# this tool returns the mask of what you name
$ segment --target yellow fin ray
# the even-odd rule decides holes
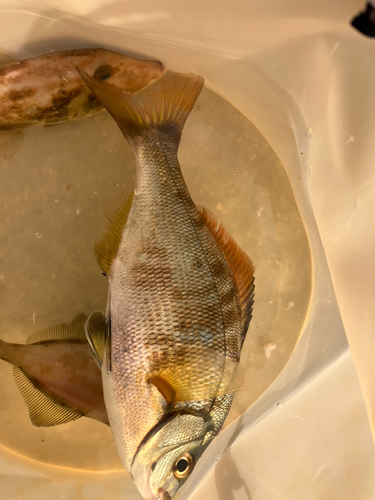
[[[106,317],[104,313],[100,311],[93,311],[86,322],[85,327],[86,336],[89,346],[91,352],[96,362],[100,369],[101,369],[103,361],[105,350],[107,346],[107,338]]]
[[[134,189],[132,185],[130,186],[120,186],[104,194],[102,200],[102,205],[105,218],[105,225],[101,232],[94,242],[94,252],[99,266],[106,275],[109,275],[112,262],[117,253],[121,240],[123,232],[131,206],[134,194]]]
[[[30,335],[26,340],[26,344],[35,344],[54,341],[86,341],[85,331],[84,327],[87,317],[85,314],[79,314],[72,321],[65,323],[48,327],[38,330]]]
[[[19,128],[21,129],[1,130],[0,133],[0,154],[6,159],[11,159],[18,151],[22,145],[27,134],[27,128]]]
[[[176,142],[179,143],[181,132],[188,116],[193,107],[196,100],[200,93],[204,83],[203,78],[193,74],[185,74],[168,72],[161,78],[144,90],[132,97],[124,91],[108,82],[90,77],[86,72],[77,70],[86,84],[107,109],[113,117],[128,140],[133,136],[145,129],[155,127],[160,129],[167,128],[166,133],[171,137],[175,137]]]
[[[241,390],[244,384],[245,378],[243,369],[234,361],[228,358],[223,354],[211,348],[202,348],[200,353],[205,362],[191,363],[191,357],[187,354],[179,357],[187,362],[162,366],[150,374],[147,378],[147,382],[154,385],[163,396],[168,404],[192,400],[210,399]]]
[[[32,424],[37,427],[49,427],[69,422],[77,419],[84,415],[79,411],[57,402],[51,398],[46,394],[37,388],[21,369],[17,367],[13,367],[13,375],[17,386],[27,406]]]
[[[19,64],[20,62],[20,60],[19,60],[13,56],[11,56],[2,52],[0,52],[0,68],[15,64]]]

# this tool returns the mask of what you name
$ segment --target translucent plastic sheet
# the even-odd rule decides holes
[[[234,3],[229,10],[226,2],[213,6],[207,2],[173,2],[173,10],[170,2],[64,2],[0,2],[1,49],[22,59],[54,50],[70,48],[103,46],[135,55],[158,59],[173,70],[197,72],[205,78],[207,86],[230,102],[254,123],[278,155],[287,173],[308,237],[312,255],[313,285],[310,306],[297,346],[288,364],[274,383],[242,417],[219,436],[202,460],[184,494],[188,496],[207,473],[218,456],[237,438],[295,394],[347,349],[346,336],[349,342],[373,431],[375,419],[375,370],[373,360],[375,348],[373,299],[375,295],[375,243],[374,226],[375,150],[373,132],[375,123],[373,83],[375,75],[373,42],[364,38],[349,26],[349,20],[362,6],[362,2],[349,0],[342,2],[255,1]],[[112,490],[105,490],[104,480],[95,478],[96,485],[117,499],[124,487],[130,498],[138,498],[131,481],[125,481],[120,489],[115,480]],[[40,466],[33,465],[35,474],[49,474],[57,483],[62,477],[60,471],[35,472]],[[72,470],[66,477],[66,481],[75,481]],[[82,484],[86,484],[88,474],[80,476]]]

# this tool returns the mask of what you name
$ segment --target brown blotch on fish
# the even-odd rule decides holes
[[[9,100],[12,101],[16,101],[35,95],[36,91],[35,89],[30,88],[20,91],[10,91],[8,97]]]
[[[101,104],[83,83],[76,70],[77,64],[91,75],[97,74],[101,78],[107,79],[127,92],[134,93],[146,87],[162,76],[165,71],[164,65],[156,61],[145,61],[112,51],[100,49],[82,49],[57,52],[22,61],[0,53],[0,135],[0,153],[3,157],[11,158],[21,146],[25,136],[25,127],[55,125],[90,116],[105,110]],[[22,130],[11,134],[2,134],[1,130]],[[31,112],[26,110],[36,110]]]

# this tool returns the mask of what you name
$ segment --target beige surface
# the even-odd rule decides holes
[[[375,452],[362,395],[351,356],[347,352],[332,366],[297,395],[274,409],[269,417],[250,428],[230,447],[204,480],[199,489],[190,498],[196,500],[206,498],[212,500],[330,500],[369,500],[375,497]],[[240,420],[235,424],[239,427],[244,423]]]
[[[253,426],[225,452],[222,458],[203,480],[198,489],[189,496],[191,490],[181,492],[179,499],[242,500],[331,500],[336,498],[342,500],[369,500],[375,497],[375,454],[363,399],[350,354],[346,353],[325,372],[299,394],[279,406],[265,419]],[[0,464],[2,472],[0,480],[1,498],[5,500],[25,499],[30,500],[48,500],[55,499],[88,500],[113,499],[140,500],[140,496],[131,480],[122,472],[103,473],[87,472],[51,466],[28,460],[1,447]],[[246,417],[233,424],[235,436],[246,423]]]
[[[0,232],[0,253],[3,267],[0,290],[2,338],[8,341],[24,342],[30,332],[47,325],[67,321],[82,311],[88,314],[95,309],[105,310],[107,285],[95,261],[91,248],[93,240],[100,230],[103,218],[100,206],[100,194],[121,182],[130,182],[134,174],[134,155],[110,116],[106,113],[68,126],[31,129],[22,150],[11,161],[2,161],[0,167],[0,206],[4,217]],[[227,424],[247,409],[264,391],[280,373],[292,353],[303,326],[311,294],[311,270],[310,253],[305,231],[285,172],[277,157],[257,129],[233,107],[208,90],[204,90],[188,122],[181,144],[180,161],[194,200],[212,210],[256,264],[256,306],[242,361],[248,372],[247,390],[237,394]],[[31,458],[47,463],[93,470],[111,470],[119,465],[109,428],[86,419],[49,429],[37,429],[30,424],[27,411],[13,381],[9,365],[1,362],[0,444]]]
[[[349,27],[348,21],[364,4],[359,0],[302,2],[293,0],[283,2],[256,0],[232,3],[229,10],[226,2],[218,2],[213,10],[210,3],[175,1],[172,10],[169,2],[79,2],[55,2],[48,0],[43,5],[26,2],[0,2],[4,13],[0,18],[1,48],[25,58],[45,51],[47,46],[59,49],[101,45],[163,60],[171,69],[195,71],[206,78],[207,85],[229,100],[255,123],[281,159],[288,175],[308,234],[313,260],[313,293],[301,340],[282,374],[265,394],[248,412],[241,428],[228,427],[214,443],[210,453],[204,457],[185,495],[189,494],[210,469],[227,442],[241,437],[254,422],[304,388],[306,383],[330,365],[346,347],[345,336],[336,302],[337,297],[369,410],[373,416],[373,349],[369,348],[375,323],[373,242],[374,188],[373,105],[373,41],[364,38]],[[344,451],[338,446],[329,447],[331,457],[340,465],[328,477],[322,498],[345,498],[347,463],[340,462],[343,453],[350,455],[356,444],[350,440],[343,440]],[[258,461],[269,474],[266,478],[260,469],[255,473],[265,484],[272,475],[272,486],[289,499],[295,493],[272,474],[283,466],[290,449],[298,455],[304,450],[281,441],[276,451],[273,440],[271,454],[281,450],[274,461]],[[327,435],[334,434],[334,421],[330,417],[330,402],[325,393],[326,383],[317,395],[321,420],[311,431],[316,449],[325,452]],[[43,489],[45,495],[69,494],[73,498],[82,498],[81,490],[75,491],[62,469],[58,481],[67,478],[61,490],[47,480],[35,490],[35,496]],[[355,424],[345,416],[350,410],[344,405],[340,437],[367,432],[362,403],[362,416]],[[365,453],[356,455],[357,475],[365,486],[375,474],[368,468],[370,448],[362,446]],[[233,498],[248,498],[233,467],[225,484],[240,485]],[[244,445],[240,460],[256,460],[257,452]],[[348,401],[358,402],[358,388],[347,383]],[[267,499],[268,490],[254,485],[249,494]],[[338,364],[333,364],[331,378],[338,391],[341,382],[334,374]],[[84,16],[95,23],[61,14],[61,10]],[[66,293],[72,305],[82,305],[80,297]],[[32,475],[24,467],[25,484],[32,485]],[[10,464],[10,471],[3,484],[11,485],[14,470]],[[301,428],[302,442],[309,437],[308,429]],[[84,136],[81,143],[90,153],[89,144]],[[322,457],[313,463],[321,467],[324,461]],[[324,469],[317,478],[325,483]],[[135,492],[130,482],[128,498]],[[370,488],[366,500],[375,494]],[[117,29],[98,26],[99,22]],[[308,469],[307,454],[303,466]],[[18,457],[18,464],[28,464]],[[333,291],[330,272],[335,286]]]

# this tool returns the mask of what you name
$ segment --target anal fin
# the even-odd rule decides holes
[[[17,367],[13,367],[13,375],[17,386],[28,408],[30,419],[33,425],[37,427],[49,427],[69,422],[77,419],[84,415],[79,411],[57,402],[50,397],[35,386],[32,382],[21,369]]]
[[[4,159],[10,159],[15,156],[15,155],[22,145],[27,134],[27,128],[20,128],[22,129],[0,130],[0,153]]]

